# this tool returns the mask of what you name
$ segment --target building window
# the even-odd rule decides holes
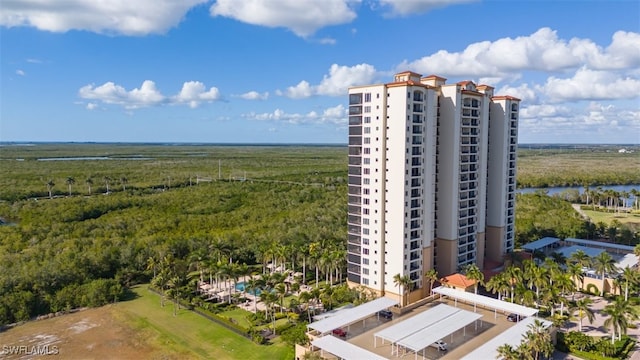
[[[363,149],[363,154],[370,154],[370,148],[366,147],[364,148]]]
[[[371,93],[364,93],[364,102],[370,102],[371,100]]]
[[[362,254],[367,255],[369,255],[369,249],[363,248],[362,250]]]
[[[362,268],[362,274],[367,275],[369,275],[369,269],[365,268]]]
[[[368,165],[370,164],[370,158],[363,158],[363,164]]]
[[[369,280],[366,278],[362,278],[361,280],[363,285],[369,285]]]
[[[369,127],[364,127],[364,133],[366,134],[370,134],[371,130],[371,128]]]
[[[370,139],[369,137],[365,137],[364,140],[364,144],[370,144]]]
[[[367,116],[365,116],[364,119],[364,123],[370,123],[371,121],[371,117]]]
[[[364,106],[364,111],[362,112],[366,113],[370,113],[371,111],[371,107],[369,106]]]

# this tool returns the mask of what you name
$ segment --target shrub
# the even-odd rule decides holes
[[[586,287],[586,292],[592,295],[599,295],[599,291],[596,285],[592,284],[588,284]]]

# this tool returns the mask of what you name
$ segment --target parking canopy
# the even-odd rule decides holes
[[[537,320],[541,321],[546,329],[552,325],[552,323],[548,321],[533,317],[529,317],[522,320],[512,327],[499,334],[467,355],[461,358],[461,360],[493,359],[499,358],[497,349],[501,346],[507,344],[516,347],[520,345],[524,335],[530,330],[529,326]]]
[[[392,343],[397,343],[402,339],[416,333],[434,323],[446,318],[460,310],[456,308],[445,304],[441,304],[429,310],[416,315],[399,323],[386,328],[374,334],[374,338],[381,338],[383,341],[386,340]]]
[[[532,252],[536,250],[542,249],[549,246],[553,244],[559,243],[560,239],[551,237],[544,237],[544,238],[528,243],[522,246],[522,248],[528,251]]]
[[[462,301],[466,303],[476,305],[487,308],[516,314],[527,317],[535,315],[539,310],[536,309],[512,303],[481,295],[480,295],[441,286],[433,289],[433,292],[453,299]]]
[[[334,329],[350,325],[360,320],[362,320],[382,310],[396,305],[399,301],[384,297],[382,297],[377,299],[352,308],[340,311],[339,316],[333,316],[312,323],[306,326],[309,328],[317,331],[322,334],[326,334]]]
[[[350,360],[361,360],[365,359],[369,360],[387,360],[385,358],[367,350],[331,336],[325,336],[312,341],[311,345],[336,356],[341,359]]]
[[[439,304],[433,308],[412,317],[399,323],[389,327],[374,334],[374,347],[377,346],[377,338],[390,341],[392,344],[392,354],[399,354],[399,347],[403,347],[416,353],[443,338],[463,328],[482,317],[482,315],[454,307],[444,304]]]

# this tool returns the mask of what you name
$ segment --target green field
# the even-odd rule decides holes
[[[616,220],[622,224],[632,224],[630,223],[640,224],[640,213],[611,213],[603,212],[599,211],[587,210],[583,208],[583,213],[588,216],[591,221],[595,224],[597,224],[601,222],[607,225],[611,225],[612,222]]]
[[[183,309],[179,310],[176,317],[173,316],[173,304],[167,300],[164,307],[160,307],[160,297],[149,291],[145,284],[131,289],[138,296],[133,300],[118,303],[116,308],[122,316],[123,321],[134,328],[149,335],[149,340],[153,345],[163,348],[166,352],[184,355],[188,357],[212,359],[289,359],[293,358],[293,348],[283,343],[275,343],[271,345],[258,345],[245,338],[190,311]]]

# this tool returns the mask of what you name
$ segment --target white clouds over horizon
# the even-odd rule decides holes
[[[244,118],[252,120],[282,122],[296,125],[303,124],[332,124],[340,126],[343,126],[347,124],[347,110],[344,105],[341,104],[334,107],[326,108],[320,113],[315,111],[311,111],[305,114],[297,113],[288,113],[280,109],[277,109],[269,113],[259,113],[251,112],[242,115]]]
[[[157,88],[155,82],[149,80],[145,80],[140,87],[128,91],[123,87],[112,82],[108,82],[98,86],[92,84],[84,86],[78,90],[78,97],[89,100],[95,100],[112,105],[119,105],[127,109],[135,109],[156,106],[164,104],[185,104],[194,109],[204,102],[212,102],[220,99],[220,95],[219,91],[216,87],[212,87],[207,90],[203,83],[196,81],[185,82],[177,95],[173,96],[164,96]],[[94,103],[92,106],[87,105],[87,109],[92,110],[98,105]]]

